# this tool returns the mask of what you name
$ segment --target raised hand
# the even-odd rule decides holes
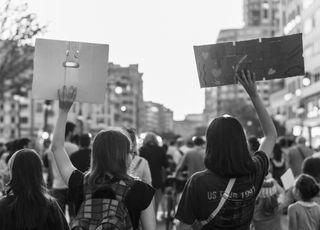
[[[61,90],[60,88],[58,91],[59,105],[60,110],[65,112],[68,113],[76,97],[77,92],[77,88],[73,86],[71,86],[68,88],[65,86],[63,86]]]
[[[250,97],[255,96],[256,96],[257,92],[257,88],[255,82],[256,77],[255,73],[252,73],[248,70],[242,70],[235,73],[235,74],[238,80],[243,86],[247,92]]]

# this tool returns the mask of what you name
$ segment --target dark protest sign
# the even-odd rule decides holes
[[[240,66],[240,69],[250,69],[251,71],[256,73],[256,80],[269,80],[303,75],[305,74],[304,65],[303,53],[302,34],[296,34],[292,35],[279,37],[258,39],[236,42],[220,43],[212,45],[194,46],[194,49],[198,74],[201,88],[233,84],[237,83],[233,68],[246,54],[247,56]]]

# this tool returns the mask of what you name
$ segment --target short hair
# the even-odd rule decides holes
[[[91,134],[87,133],[80,135],[79,139],[79,143],[81,147],[86,148],[88,148],[90,146],[91,142]]]
[[[146,132],[146,135],[143,141],[143,144],[141,145],[145,146],[150,145],[154,145],[159,146],[159,142],[158,141],[157,136],[156,134],[152,132],[148,132],[147,134]]]
[[[252,151],[254,152],[258,151],[258,150],[260,146],[260,144],[257,137],[255,136],[251,136],[248,140],[249,145]]]
[[[314,178],[312,176],[305,174],[301,174],[297,179],[295,185],[295,187],[298,191],[299,189],[300,195],[302,200],[307,202],[309,201],[316,196],[319,192],[319,187],[316,182]]]
[[[307,174],[315,178],[316,181],[320,182],[320,158],[318,157],[314,157],[310,156],[305,159],[302,164],[302,172],[305,174]]]
[[[296,143],[299,144],[305,144],[306,142],[306,138],[302,136],[300,136],[296,138]]]
[[[235,118],[228,116],[223,116],[215,119],[211,122],[207,130],[206,135],[207,144],[206,145],[206,154],[204,163],[206,167],[218,175],[222,177],[230,178],[233,177],[239,177],[250,174],[256,171],[251,157],[248,148],[246,137],[243,129],[239,121]]]
[[[68,121],[66,124],[65,133],[65,137],[66,137],[70,134],[68,133],[73,133],[75,129],[76,125],[72,122]]]
[[[194,136],[192,139],[193,142],[195,146],[202,146],[205,142],[203,138],[199,136]]]

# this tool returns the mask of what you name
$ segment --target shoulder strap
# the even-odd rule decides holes
[[[139,159],[139,160],[135,166],[133,170],[134,171],[136,171],[140,165],[142,161],[142,159]]]
[[[299,146],[298,145],[297,149],[301,156],[303,160],[306,158]]]
[[[222,197],[218,206],[217,207],[210,215],[206,220],[200,221],[200,222],[203,226],[207,224],[214,219],[215,215],[216,216],[223,206],[226,200],[228,199],[233,186],[236,180],[236,178],[231,178],[229,181],[225,191]]]

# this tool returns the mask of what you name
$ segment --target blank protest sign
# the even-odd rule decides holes
[[[211,45],[195,46],[194,47],[195,56],[199,80],[201,88],[233,84],[238,83],[234,75],[233,66],[235,66],[244,55],[248,56],[242,63],[240,67],[241,68],[249,69],[256,73],[257,81],[265,79],[267,80],[285,78],[295,76],[300,76],[305,74],[304,65],[303,53],[302,34],[296,34],[287,36],[268,38],[256,39],[245,41],[221,43]]]
[[[62,85],[78,87],[76,101],[92,103],[103,103],[105,99],[108,59],[109,46],[105,44],[101,44],[78,42],[43,39],[36,39],[34,63],[34,73],[32,85],[32,94],[33,98],[38,99],[52,100],[57,99],[57,90],[61,89]]]

